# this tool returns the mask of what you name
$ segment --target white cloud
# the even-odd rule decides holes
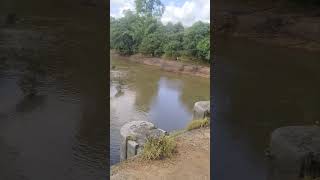
[[[161,19],[161,21],[165,24],[169,22],[171,22],[175,23],[180,22],[184,25],[187,26],[191,26],[194,22],[199,21],[210,22],[210,0],[186,0],[183,4],[179,6],[174,4],[173,2],[165,6],[165,11]],[[123,11],[128,9],[133,10],[135,9],[134,2],[134,0],[111,0],[110,3],[110,15],[117,18],[122,17],[123,17]]]
[[[134,10],[134,0],[111,0],[110,3],[110,15],[117,18],[122,17],[123,17],[123,14],[124,10],[129,10],[127,9]]]
[[[173,4],[167,5],[164,13],[161,19],[163,23],[174,22],[172,23],[180,22],[184,25],[186,26],[190,26],[195,22],[200,20],[206,22],[210,22],[210,0],[188,0],[180,7]]]

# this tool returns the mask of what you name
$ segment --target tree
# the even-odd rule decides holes
[[[202,59],[204,59],[209,62],[210,62],[210,40],[209,36],[206,36],[205,38],[198,42],[197,47],[196,46],[198,53],[198,57]]]
[[[171,57],[179,57],[181,54],[182,46],[181,42],[177,41],[171,41],[165,45],[164,48],[164,52],[166,56]]]
[[[185,31],[184,30],[184,28],[182,24],[181,23],[173,24],[172,22],[168,22],[166,26],[165,26],[167,33],[171,34],[181,32]]]
[[[156,32],[151,34],[150,34],[144,38],[139,48],[139,51],[144,54],[155,56],[161,56],[163,53],[163,36],[161,32]]]
[[[199,21],[195,23],[190,27],[186,29],[183,39],[184,48],[185,52],[185,55],[190,56],[197,57],[198,54],[197,49],[197,44],[209,34],[210,30],[209,24]]]
[[[165,9],[165,7],[160,0],[135,0],[135,2],[137,14],[144,16],[152,16],[157,18],[158,19],[161,17]]]
[[[178,33],[173,33],[168,35],[167,40],[167,42],[164,46],[164,52],[166,56],[173,57],[175,58],[181,56],[183,49],[183,32],[176,32]]]
[[[134,53],[136,41],[135,37],[136,37],[134,30],[132,26],[136,21],[136,17],[133,13],[132,11],[126,11],[124,17],[117,20],[111,19],[111,27],[110,32],[111,44],[110,46],[115,49],[121,54],[126,55],[130,55]]]
[[[110,47],[115,50],[124,55],[129,55],[139,53],[155,56],[160,56],[164,54],[169,57],[178,57],[182,55],[186,55],[192,58],[205,60],[208,61],[210,60],[209,24],[200,21],[195,23],[190,27],[186,28],[180,23],[175,23],[170,22],[164,26],[159,19],[163,12],[164,8],[160,0],[135,0],[136,4],[136,12],[128,10],[124,12],[124,17],[118,19],[111,17],[110,20]]]

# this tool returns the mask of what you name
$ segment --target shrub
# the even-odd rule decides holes
[[[196,129],[199,128],[204,127],[208,127],[210,123],[209,119],[208,118],[204,118],[204,119],[193,120],[188,124],[187,129],[188,130]]]
[[[173,137],[164,135],[157,138],[151,137],[147,139],[147,142],[145,143],[142,155],[143,158],[149,160],[155,160],[171,157],[176,150],[176,145],[175,140]]]

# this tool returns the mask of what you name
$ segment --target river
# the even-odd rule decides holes
[[[23,23],[7,26],[2,26],[0,30],[0,160],[0,180],[81,180],[106,179],[108,164],[107,148],[108,136],[107,125],[109,117],[107,111],[108,96],[107,89],[107,59],[103,48],[105,31],[95,29],[93,24],[87,22],[85,26],[67,17],[66,18],[31,16],[23,16]],[[31,92],[35,92],[35,96],[27,96]]]
[[[291,49],[262,44],[238,38],[216,38],[216,61],[213,96],[216,109],[212,132],[213,132],[212,142],[214,147],[211,152],[213,156],[212,165],[214,170],[212,176],[218,179],[225,179],[268,180],[268,159],[265,158],[264,151],[269,145],[271,132],[278,127],[294,125],[311,125],[320,118],[320,83],[320,65],[319,60],[320,54],[299,49]]]
[[[127,122],[138,120],[152,121],[156,126],[169,132],[175,130],[184,129],[192,117],[192,111],[193,105],[196,101],[205,100],[209,100],[210,94],[210,82],[208,78],[204,78],[187,75],[181,75],[163,71],[156,67],[131,62],[120,57],[111,57],[111,68],[110,102],[110,112],[111,117],[110,121],[110,151],[111,165],[119,162],[120,128]],[[122,79],[120,73],[125,74]]]

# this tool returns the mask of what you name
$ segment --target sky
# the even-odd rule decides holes
[[[162,0],[162,2],[165,6],[165,10],[162,16],[161,20],[165,25],[167,22],[171,22],[175,23],[180,22],[185,26],[190,26],[197,21],[210,22],[210,0]],[[123,17],[123,11],[129,9],[135,11],[134,4],[134,0],[110,0],[110,15],[117,18]]]

